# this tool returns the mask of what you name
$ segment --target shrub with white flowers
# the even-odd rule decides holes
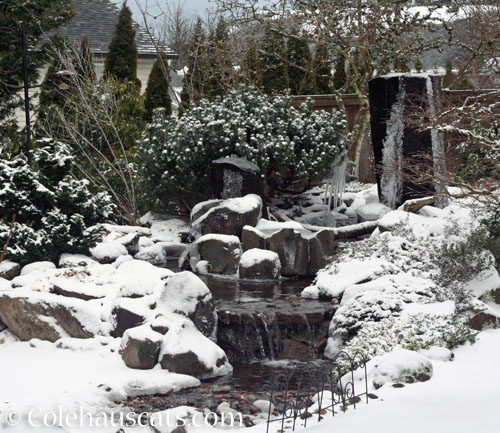
[[[90,190],[88,180],[80,180],[73,176],[74,160],[68,147],[60,143],[46,140],[33,153],[35,169],[29,167],[24,156],[19,156],[12,160],[0,160],[0,244],[2,248],[7,243],[14,215],[15,222],[5,258],[24,264],[39,260],[57,261],[61,253],[88,253],[88,249],[94,246],[102,236],[102,230],[98,224],[112,215],[114,208],[108,195],[104,193],[93,194]]]
[[[337,112],[313,111],[311,101],[304,103],[298,110],[291,107],[291,97],[283,96],[273,98],[259,94],[255,88],[241,88],[224,98],[211,102],[205,100],[185,113],[181,118],[163,116],[161,110],[156,112],[152,123],[147,127],[139,146],[139,165],[143,171],[140,182],[143,204],[149,209],[164,210],[179,203],[191,205],[210,196],[210,163],[215,159],[232,156],[246,158],[258,165],[270,190],[275,191],[285,190],[293,182],[299,182],[305,189],[321,181],[329,175],[335,157],[346,150],[345,122]]]

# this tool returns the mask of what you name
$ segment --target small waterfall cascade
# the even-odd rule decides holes
[[[325,191],[325,200],[326,205],[325,216],[325,226],[335,227],[337,218],[335,216],[339,207],[342,202],[342,195],[345,187],[345,183],[348,161],[347,156],[347,152],[343,152],[335,158],[332,167],[332,174],[327,184]]]
[[[330,305],[323,305],[318,302],[314,302],[304,311],[290,303],[276,300],[272,303],[281,307],[277,312],[268,307],[262,308],[251,303],[247,306],[241,304],[233,308],[227,303],[218,312],[219,316],[217,342],[225,351],[231,362],[242,362],[263,360],[294,359],[305,361],[317,358],[319,355],[317,349],[319,343],[328,333],[329,323],[334,312],[334,308]]]
[[[382,203],[393,209],[401,202],[403,193],[403,177],[402,173],[403,155],[404,117],[404,102],[406,94],[403,86],[400,86],[395,102],[392,107],[389,120],[387,121],[386,137],[383,143],[382,155],[382,171],[380,183],[381,194],[383,199]]]
[[[438,179],[443,177],[446,171],[446,167],[444,143],[442,134],[436,130],[432,129],[431,132],[431,137],[433,160],[433,168],[434,174]],[[439,93],[435,95],[432,77],[429,75],[426,80],[426,85],[430,115],[432,121],[436,119],[437,115],[437,108],[440,104]],[[448,197],[443,187],[440,183],[435,184],[436,196],[436,205],[440,208],[445,207],[448,203]]]

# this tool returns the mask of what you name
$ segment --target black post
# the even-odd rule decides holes
[[[29,89],[28,78],[28,56],[26,36],[26,28],[24,23],[21,23],[22,42],[23,60],[23,68],[24,90],[25,113],[26,123],[26,152],[28,163],[31,168],[32,165],[32,146],[31,139],[30,116]]]

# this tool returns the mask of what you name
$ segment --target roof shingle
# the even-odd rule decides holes
[[[84,36],[88,38],[90,45],[91,52],[95,55],[99,55],[103,56],[107,54],[108,47],[111,41],[118,18],[119,10],[117,5],[108,0],[73,0],[73,9],[76,14],[69,23],[43,36],[40,41],[39,46],[47,42],[49,38],[55,34],[63,36],[78,47]],[[134,26],[136,31],[136,43],[139,57],[156,57],[157,51],[155,45],[149,35],[143,27],[134,22]],[[162,47],[166,53],[168,58],[176,58],[178,57],[169,47]]]

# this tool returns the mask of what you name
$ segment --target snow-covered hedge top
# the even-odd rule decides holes
[[[159,113],[148,127],[139,145],[139,164],[144,170],[140,188],[149,208],[164,211],[169,204],[165,199],[171,200],[170,204],[193,205],[210,197],[210,162],[223,157],[241,157],[255,163],[260,169],[269,187],[276,189],[285,188],[297,178],[304,178],[306,187],[322,180],[329,174],[335,157],[346,150],[346,125],[337,112],[313,111],[312,102],[304,103],[298,111],[291,107],[292,97],[270,97],[262,95],[254,88],[243,88],[230,94],[222,100],[218,98],[212,102],[205,100],[190,109],[179,119],[173,117],[165,118]]]

